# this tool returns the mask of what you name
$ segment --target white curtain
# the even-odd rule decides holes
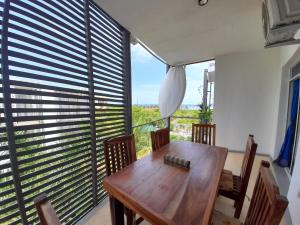
[[[173,115],[173,114],[180,106],[183,100],[185,94],[186,88],[186,75],[184,66],[178,66],[174,67],[170,67],[169,72],[168,70],[167,75],[162,85],[161,86],[159,94],[159,105],[160,111],[162,118],[165,118]]]

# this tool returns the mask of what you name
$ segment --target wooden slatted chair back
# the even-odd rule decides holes
[[[248,185],[250,178],[251,173],[255,157],[257,148],[257,145],[254,140],[254,136],[250,134],[248,137],[246,145],[245,153],[241,169],[241,175],[240,173],[241,181],[241,189],[240,191],[242,195],[245,195],[247,190]]]
[[[288,205],[288,200],[284,197],[280,195],[278,186],[277,185],[270,169],[270,165],[267,161],[262,161],[258,176],[256,182],[252,198],[246,219],[244,225],[279,225],[286,209]]]
[[[34,203],[37,210],[38,215],[40,219],[41,225],[61,225],[61,224],[57,215],[55,211],[50,202],[49,202],[46,194],[41,194],[43,195],[40,195],[34,199]]]
[[[109,176],[119,171],[130,164],[136,161],[136,152],[135,148],[134,135],[127,135],[129,136],[124,136],[104,141],[104,150],[106,166],[106,170],[107,176]]]
[[[206,144],[215,146],[216,138],[216,125],[214,124],[192,124],[192,142]]]
[[[150,134],[151,136],[152,150],[155,151],[167,144],[170,143],[170,132],[168,128],[164,128],[156,131],[152,131]]]

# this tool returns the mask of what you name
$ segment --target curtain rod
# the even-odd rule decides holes
[[[136,39],[137,43],[139,43],[142,47],[146,49],[146,51],[150,53],[150,54],[161,62],[171,67],[180,66],[184,66],[191,65],[199,63],[207,62],[215,60],[213,59],[215,58],[211,59],[203,60],[199,61],[195,61],[183,64],[176,65],[172,65],[168,64],[165,60],[160,57],[154,52],[149,48],[142,42],[140,40]]]
[[[179,64],[175,66],[186,66],[195,64],[207,62],[216,60],[213,58],[214,59],[209,59],[205,60],[195,61],[183,64]]]
[[[146,49],[148,53],[149,53],[161,62],[165,64],[165,65],[169,65],[169,64],[155,53],[142,42],[140,40],[136,39],[137,43],[139,43],[142,47]]]

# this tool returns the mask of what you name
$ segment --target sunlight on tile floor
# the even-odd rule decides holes
[[[109,204],[106,200],[102,206],[101,206],[93,213],[85,224],[86,225],[111,225]],[[229,153],[226,162],[225,169],[232,170],[235,174],[239,174],[243,158],[243,154],[237,153]],[[216,204],[216,208],[220,211],[229,216],[233,216],[234,212],[233,201],[227,199],[223,197],[218,197]],[[251,176],[247,193],[247,196],[251,197],[254,186],[258,172],[261,160],[267,160],[269,161],[267,157],[261,156],[256,156]],[[250,201],[246,198],[244,205],[240,220],[244,221]],[[141,225],[149,225],[145,220]],[[280,225],[287,225],[283,220]]]

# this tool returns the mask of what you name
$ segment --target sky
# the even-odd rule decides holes
[[[166,75],[166,65],[161,62],[154,57],[149,53],[140,45],[136,44],[131,46],[132,68],[132,104],[158,104],[158,99],[160,87]],[[203,81],[204,69],[212,70],[211,62],[206,62],[202,63],[194,64],[186,67],[186,73],[187,85],[186,92],[182,105],[196,105],[200,104],[202,100],[202,96],[199,92],[199,87],[203,87]]]

